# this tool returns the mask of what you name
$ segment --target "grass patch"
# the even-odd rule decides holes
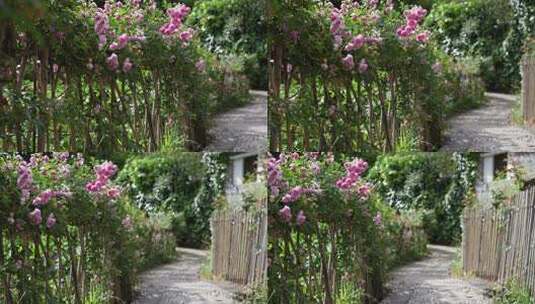
[[[506,283],[506,285],[497,290],[494,299],[494,304],[534,304],[535,300],[530,294],[529,290],[521,286],[516,280],[511,280]]]
[[[210,250],[207,257],[204,262],[201,266],[200,271],[200,276],[202,279],[209,280],[213,280],[212,267],[212,254],[211,250]]]
[[[241,301],[245,304],[263,304],[268,303],[268,290],[266,285],[259,285],[251,290],[246,294],[242,295]]]
[[[469,278],[473,278],[475,277],[474,273],[470,272],[465,272],[463,268],[462,252],[460,247],[459,246],[456,250],[455,258],[452,262],[450,266],[450,276],[454,278],[460,278],[458,279]]]
[[[512,124],[520,126],[524,125],[523,113],[522,108],[522,104],[521,97],[517,96],[514,103],[512,110],[511,118]]]
[[[450,272],[452,277],[456,278],[460,278],[464,277],[463,263],[461,249],[457,248],[455,256],[455,258],[452,262],[450,268]]]

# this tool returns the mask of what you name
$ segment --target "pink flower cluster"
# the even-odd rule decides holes
[[[37,206],[42,206],[48,204],[48,203],[54,196],[54,191],[50,189],[47,189],[42,192],[36,197],[34,199],[32,203],[32,205]]]
[[[42,221],[42,214],[40,209],[36,208],[33,211],[28,214],[28,218],[31,224],[32,223],[34,225],[39,225]]]
[[[118,37],[118,41],[111,44],[110,45],[109,49],[112,50],[119,50],[124,48],[127,46],[129,39],[129,38],[128,34],[122,34]]]
[[[193,31],[190,29],[184,30],[186,31],[181,31],[181,28],[183,24],[183,19],[190,13],[191,9],[185,4],[181,4],[174,8],[168,9],[167,13],[170,19],[169,22],[161,26],[159,30],[162,35],[167,36],[171,36],[176,33],[180,32],[179,39],[183,42],[188,42],[192,39],[193,35]]]
[[[206,67],[206,63],[203,59],[199,59],[196,63],[195,66],[198,71],[202,73],[203,72],[205,71]]]
[[[33,182],[31,170],[25,162],[22,162],[19,167],[18,173],[17,186],[19,189],[21,193],[21,202],[25,202],[30,196],[30,192],[32,188],[32,184]]]
[[[117,70],[120,64],[119,63],[118,55],[114,53],[112,53],[108,58],[107,56],[106,62],[108,66],[109,69],[113,71]],[[133,66],[133,62],[129,59],[131,58],[126,58],[123,62],[122,69],[124,73],[128,73],[132,68]]]
[[[133,227],[133,222],[130,216],[126,216],[122,221],[122,226],[127,230],[131,230]]]
[[[127,73],[132,69],[133,65],[132,61],[128,57],[124,60],[123,64],[122,69],[124,73]]]
[[[287,223],[291,222],[292,217],[291,208],[287,205],[284,206],[284,207],[279,210],[279,215],[283,221]],[[303,225],[306,221],[306,217],[303,211],[301,210],[297,213],[296,220],[296,224],[299,226]]]
[[[100,9],[96,11],[95,19],[94,17],[95,21],[94,29],[99,38],[99,42],[98,46],[100,50],[103,48],[107,41],[107,34],[109,30],[109,20],[108,16],[104,10]]]
[[[282,158],[276,159],[278,158],[271,157],[268,161],[267,167],[268,175],[267,179],[268,185],[271,191],[271,196],[278,196],[281,190],[285,185],[282,174],[280,166],[283,160]]]
[[[86,189],[88,192],[97,193],[103,192],[107,197],[114,199],[120,196],[120,189],[117,187],[112,187],[108,186],[110,177],[114,175],[117,170],[117,166],[111,162],[107,161],[100,165],[95,167],[96,176],[97,176],[96,180],[90,182],[86,185]]]
[[[55,190],[47,189],[43,191],[33,199],[32,204],[32,205],[37,206],[42,206],[47,205],[49,201],[53,198],[60,198],[62,197],[67,198],[72,196],[72,194],[68,189],[66,190]]]
[[[357,50],[363,47],[366,42],[366,38],[361,34],[358,35],[352,38],[352,40],[346,45],[345,50],[349,52],[355,50]]]
[[[368,166],[367,162],[358,158],[350,162],[345,163],[346,174],[347,175],[336,181],[336,187],[342,190],[348,190],[356,186],[359,180],[361,175],[367,170]]]
[[[119,65],[118,57],[117,54],[113,53],[108,57],[107,56],[106,62],[107,64],[109,69],[113,71],[117,69]]]
[[[334,48],[337,49],[342,45],[344,38],[351,35],[346,29],[343,19],[343,11],[348,11],[347,9],[341,10],[334,8],[331,12],[331,25],[330,29],[334,42]],[[361,49],[363,47],[367,44],[372,45],[381,43],[383,39],[376,37],[366,37],[361,34],[359,34],[351,38],[351,39],[344,48],[345,52],[350,52]],[[355,60],[352,54],[348,54],[341,59],[344,69],[350,71],[356,67]],[[365,73],[369,68],[367,61],[363,57],[357,66],[359,73]]]
[[[404,12],[406,20],[406,25],[402,26],[397,29],[396,34],[401,38],[407,38],[415,34],[419,24],[427,14],[427,10],[419,6],[416,6],[411,9]],[[429,40],[430,33],[427,31],[416,34],[416,40],[420,42],[425,43]]]
[[[28,214],[28,219],[30,223],[36,226],[40,225],[42,222],[42,213],[40,209],[36,208],[33,211]],[[46,228],[50,229],[54,227],[57,221],[55,216],[54,213],[50,213],[47,219],[46,224]]]
[[[373,219],[374,224],[378,226],[381,226],[382,224],[382,214],[379,212],[378,211],[376,215]]]
[[[282,202],[286,204],[297,201],[305,192],[305,190],[304,188],[300,186],[295,186],[297,187],[292,188],[287,194],[283,196],[282,201]]]
[[[343,36],[347,35],[346,28],[343,18],[343,14],[342,13],[339,9],[335,8],[331,11],[331,18],[330,16],[331,22],[330,31],[333,36],[335,48],[336,49],[341,45],[343,38]]]
[[[56,223],[56,219],[54,213],[52,213],[48,216],[46,224],[47,228],[51,229]]]
[[[347,53],[346,57],[342,58],[342,63],[345,69],[349,71],[353,69],[355,67],[355,63],[352,55]],[[365,73],[368,69],[368,64],[365,58],[362,58],[358,65],[358,69],[359,73]]]

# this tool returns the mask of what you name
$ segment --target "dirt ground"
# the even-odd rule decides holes
[[[445,140],[444,145],[441,150],[449,152],[462,151],[485,152],[528,152],[535,151],[535,131],[522,127],[513,125],[511,121],[511,115],[516,96],[509,95],[489,93],[485,95],[488,99],[488,103],[481,107],[461,114],[454,117],[448,122],[448,128],[445,133]]]
[[[175,262],[158,267],[142,274],[140,279],[140,283],[137,289],[138,296],[133,304],[223,304],[238,303],[233,300],[234,287],[230,283],[220,284],[201,280],[199,273],[201,266],[205,260],[207,255],[207,251],[179,248],[179,257]]]
[[[267,132],[267,92],[257,91],[251,91],[251,97],[254,99],[246,106],[228,111],[217,116],[213,126],[208,133],[213,140],[206,149],[206,151],[226,152],[242,152],[261,151],[266,150],[268,145]]]
[[[424,259],[410,264],[400,268],[393,273],[391,281],[387,284],[387,288],[391,293],[380,303],[385,304],[473,304],[491,304],[492,300],[486,296],[488,290],[492,284],[483,280],[475,278],[465,279],[459,279],[451,277],[449,273],[450,266],[455,257],[455,248],[442,246],[435,246],[433,245],[428,247],[430,251],[430,255]]]

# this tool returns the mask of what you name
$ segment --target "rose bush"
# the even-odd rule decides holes
[[[110,179],[117,173],[117,166],[110,162],[104,162],[94,166],[94,171],[87,164],[81,155],[75,156],[68,153],[57,153],[52,156],[40,154],[35,154],[26,159],[19,156],[0,156],[0,264],[2,268],[1,298],[6,303],[84,303],[95,296],[95,292],[99,291],[98,300],[102,302],[127,301],[131,300],[136,271],[152,259],[145,251],[148,243],[155,243],[152,254],[169,254],[169,247],[156,247],[168,243],[166,235],[151,228],[141,212],[132,207],[120,188]],[[157,233],[159,240],[155,240]]]
[[[293,153],[270,159],[268,163],[268,182],[270,194],[269,207],[269,252],[270,264],[268,273],[270,298],[274,303],[283,302],[291,303],[312,302],[335,303],[358,303],[369,300],[373,301],[382,299],[386,270],[409,255],[417,257],[425,252],[425,237],[415,231],[422,231],[405,218],[394,215],[393,211],[380,201],[373,192],[373,185],[364,178],[368,165],[366,161],[357,158],[347,161],[336,160],[333,154],[308,153],[304,155]],[[348,292],[355,295],[348,298]]]
[[[104,152],[123,151],[156,151],[165,141],[165,135],[182,138],[185,149],[201,149],[206,143],[206,128],[209,118],[219,109],[218,104],[231,97],[241,100],[247,96],[247,87],[235,84],[244,78],[234,75],[233,69],[219,63],[215,57],[200,45],[198,28],[185,24],[192,9],[183,4],[168,5],[163,9],[158,8],[155,1],[108,1],[100,8],[92,1],[41,1],[37,8],[29,4],[21,5],[35,14],[26,18],[2,19],[5,26],[1,40],[6,47],[2,52],[0,75],[3,88],[0,92],[0,137],[4,150],[59,150]]]
[[[419,147],[428,150],[438,147],[441,142],[441,123],[448,113],[446,105],[452,92],[451,82],[445,76],[450,66],[432,40],[433,32],[422,26],[428,11],[418,6],[408,7],[399,6],[391,0],[377,1],[355,1],[345,0],[337,7],[328,2],[307,1],[298,4],[276,0],[269,10],[271,43],[270,90],[272,103],[270,107],[272,144],[272,151],[295,149],[349,151],[370,148],[382,151],[393,151],[401,139],[401,134],[408,130],[416,134]]]

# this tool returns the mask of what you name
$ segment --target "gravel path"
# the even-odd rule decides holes
[[[449,276],[449,268],[455,256],[455,249],[450,247],[440,246],[428,246],[430,254],[427,258],[400,268],[392,274],[393,276],[387,287],[391,292],[389,296],[380,303],[385,304],[443,304],[447,303],[456,304],[491,304],[492,300],[485,296],[486,290],[490,285],[486,281],[479,279],[457,279]]]
[[[206,251],[179,248],[178,251],[180,255],[176,262],[158,267],[141,275],[140,281],[141,283],[138,289],[139,295],[133,304],[225,304],[236,303],[232,298],[234,287],[229,283],[221,284],[217,284],[201,280],[199,274],[201,266],[207,255]]]
[[[221,114],[216,117],[214,125],[209,132],[210,137],[213,139],[211,144],[204,150],[208,151],[229,152],[248,152],[263,151],[267,149],[267,92],[261,91],[251,91],[251,95],[253,99],[248,105]]]
[[[526,128],[512,125],[511,120],[511,113],[516,96],[491,93],[485,94],[489,102],[480,108],[463,113],[451,119],[448,124],[448,128],[445,133],[445,141],[442,150],[450,152],[459,151],[490,152],[528,152],[535,151],[535,132],[531,131]]]

